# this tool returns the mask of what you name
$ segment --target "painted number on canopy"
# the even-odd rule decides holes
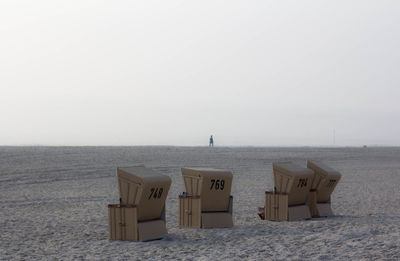
[[[327,185],[328,188],[330,188],[334,186],[336,182],[336,180],[329,180],[328,184]]]
[[[149,199],[153,198],[154,199],[161,198],[163,192],[163,188],[151,188],[150,190],[151,192],[149,197],[147,198]]]
[[[211,180],[211,185],[210,190],[222,190],[224,189],[225,181],[221,179],[222,180],[216,179],[218,180],[212,179]]]
[[[307,180],[307,178],[305,179],[299,179],[299,181],[297,187],[300,188],[308,186],[307,185],[308,178]]]

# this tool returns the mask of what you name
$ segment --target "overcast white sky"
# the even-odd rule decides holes
[[[264,146],[333,145],[333,133],[336,129],[336,145],[400,145],[400,1],[264,1],[173,1],[65,1],[43,0],[31,1],[1,0],[0,6],[0,145],[207,145],[209,136],[214,133],[216,145],[233,146],[243,145]]]

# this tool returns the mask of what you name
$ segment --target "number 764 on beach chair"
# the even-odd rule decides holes
[[[341,174],[323,164],[312,161],[308,161],[307,168],[305,168],[290,162],[273,163],[274,179],[275,191],[265,193],[265,206],[259,208],[259,216],[263,219],[278,221],[286,220],[290,221],[302,219],[308,219],[312,217],[325,216],[329,216],[333,215],[330,204],[330,197],[341,176]]]

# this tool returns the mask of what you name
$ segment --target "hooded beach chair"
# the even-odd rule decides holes
[[[117,168],[118,181],[120,198],[120,204],[116,205],[109,205],[109,227],[110,239],[119,240],[132,240],[145,241],[159,239],[165,234],[167,234],[165,215],[165,203],[171,183],[170,177],[163,175],[143,166]]]
[[[232,196],[230,196],[233,176],[231,171],[207,168],[182,168],[181,170],[186,192],[179,196],[179,226],[182,227],[206,228],[229,227],[233,227],[232,210]]]
[[[310,195],[309,206],[311,214],[314,217],[332,216],[333,212],[331,206],[331,196],[336,186],[341,178],[341,174],[337,171],[328,166],[321,162],[312,160],[307,160],[307,167],[315,172],[315,176],[311,188]]]
[[[265,192],[265,201],[264,208],[259,209],[264,212],[259,213],[261,218],[269,220],[281,221],[285,220],[290,221],[311,218],[310,211],[307,204],[310,190],[314,175],[313,171],[290,162],[280,162],[278,163],[273,163],[274,181],[274,191],[269,192]]]

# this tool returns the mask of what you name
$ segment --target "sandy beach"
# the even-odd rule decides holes
[[[60,260],[80,259],[99,260],[244,260],[361,260],[396,260],[400,259],[400,148],[219,148],[197,147],[0,147],[0,260]],[[143,163],[161,173],[171,177],[173,183],[166,202],[168,235],[162,240],[143,242],[109,241],[107,205],[119,202],[116,172],[117,166],[128,166],[136,163]],[[263,205],[264,191],[273,189],[272,161],[291,161],[305,166],[306,159],[320,159],[343,174],[342,179],[333,194],[332,205],[335,217],[292,222],[275,222],[259,220],[256,207]],[[234,227],[227,229],[179,229],[178,224],[178,194],[184,191],[180,167],[212,167],[233,170]]]

